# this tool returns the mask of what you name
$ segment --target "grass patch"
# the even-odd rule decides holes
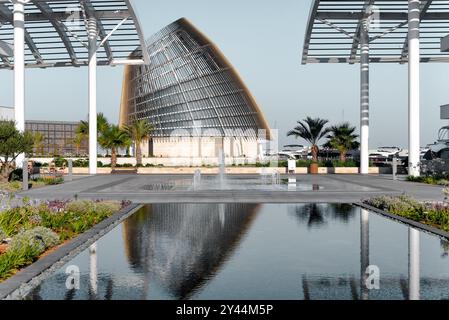
[[[387,212],[418,222],[449,232],[449,205],[446,203],[423,203],[411,198],[411,197],[403,195],[399,197],[392,197],[386,196],[378,197],[365,201],[366,204]]]

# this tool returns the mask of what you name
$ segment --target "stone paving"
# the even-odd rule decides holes
[[[400,195],[405,193],[420,200],[431,201],[443,201],[442,187],[393,180],[391,176],[331,175],[296,175],[298,187],[296,190],[288,189],[287,185],[274,188],[256,188],[260,183],[261,176],[227,176],[232,185],[225,190],[212,189],[208,190],[201,189],[195,191],[192,186],[193,176],[167,175],[97,175],[99,176],[80,177],[62,185],[43,188],[20,193],[19,196],[41,199],[103,199],[126,200],[141,204],[154,203],[196,202],[201,203],[209,202],[236,203],[308,203],[312,202],[323,203],[351,203],[379,195]],[[203,179],[216,179],[213,177],[205,177]],[[292,178],[283,175],[283,179]]]

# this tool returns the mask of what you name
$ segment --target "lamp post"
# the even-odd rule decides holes
[[[30,0],[11,0],[13,4],[14,39],[14,46],[13,50],[14,56],[14,108],[16,127],[21,132],[25,132],[25,6]],[[17,166],[21,166],[25,158],[25,154],[22,154],[17,157],[16,162]]]

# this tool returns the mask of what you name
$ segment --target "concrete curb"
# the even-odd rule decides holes
[[[382,210],[363,203],[354,203],[354,205],[368,210],[393,220],[398,221],[405,224],[413,227],[420,230],[433,235],[436,235],[442,238],[449,239],[449,233],[434,227],[412,220],[396,215],[390,213]]]
[[[143,205],[131,204],[95,226],[71,241],[54,252],[30,265],[15,275],[0,284],[0,300],[21,300],[25,297],[44,280],[54,273],[80,253],[86,249],[129,217],[142,208]]]

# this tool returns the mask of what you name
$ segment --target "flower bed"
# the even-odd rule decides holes
[[[423,203],[404,195],[405,196],[395,197],[383,196],[364,201],[366,204],[392,214],[396,215],[440,229],[449,232],[449,203]]]
[[[3,248],[0,252],[0,282],[8,278],[24,267],[36,261],[42,254],[58,245],[79,235],[115,213],[128,204],[124,203],[101,201],[72,201],[64,202],[58,201],[38,203],[26,201],[21,206],[16,202],[8,207],[3,206],[4,211],[0,212],[0,244]]]

